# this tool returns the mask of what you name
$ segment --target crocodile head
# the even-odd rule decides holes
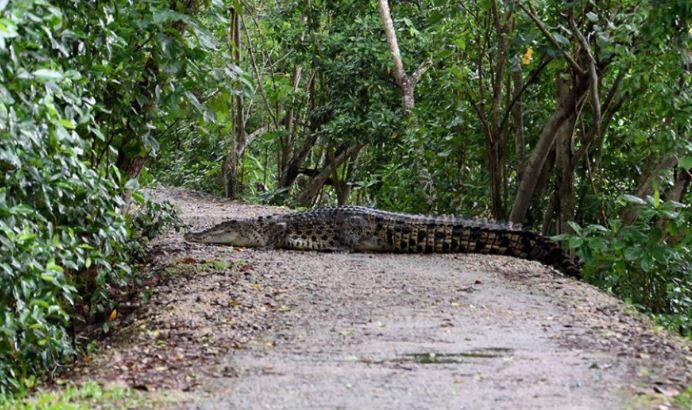
[[[205,230],[197,232],[187,232],[184,237],[187,241],[214,244],[224,244],[242,247],[272,247],[278,245],[278,241],[282,239],[286,226],[285,222],[278,222],[269,217],[264,218],[260,217],[255,219],[237,219],[229,220]]]

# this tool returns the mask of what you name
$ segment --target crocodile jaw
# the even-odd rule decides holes
[[[238,236],[236,232],[219,231],[215,232],[203,231],[198,232],[189,232],[184,235],[184,239],[188,241],[202,243],[225,244],[240,246],[243,246],[237,243]]]
[[[260,235],[242,235],[236,231],[224,229],[213,230],[213,228],[209,230],[197,232],[189,232],[184,235],[185,240],[192,242],[211,244],[219,244],[236,246],[241,247],[259,247],[266,246],[259,236]]]

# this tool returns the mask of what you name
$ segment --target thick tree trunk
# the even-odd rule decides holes
[[[543,128],[537,142],[528,159],[523,179],[521,180],[509,219],[511,222],[520,223],[524,222],[536,187],[538,176],[563,123],[575,114],[575,109],[586,93],[588,82],[578,76],[576,83],[570,92],[565,91],[565,87],[568,87],[568,83],[558,75],[558,89],[563,90],[558,92],[558,95],[567,95],[567,98],[558,100],[557,107]]]
[[[557,132],[555,146],[556,180],[556,206],[555,210],[556,214],[556,233],[561,234],[570,231],[567,222],[573,220],[574,216],[575,193],[574,190],[574,175],[575,167],[574,163],[573,142],[575,124],[577,119],[577,115],[575,111],[572,115],[567,118],[559,128]],[[569,90],[567,86],[558,87],[558,101],[565,102],[569,97]]]
[[[225,196],[230,199],[236,199],[239,195],[239,188],[237,183],[238,179],[238,158],[235,149],[230,149],[225,157],[222,169],[224,185]]]
[[[501,144],[491,142],[486,139],[486,148],[490,177],[491,199],[491,211],[494,218],[498,220],[505,220],[505,212],[503,194],[504,168],[505,168],[504,164]]]
[[[533,226],[537,215],[533,207],[539,205],[548,187],[551,180],[552,171],[555,163],[555,151],[553,148],[549,153],[547,158],[539,175],[532,201],[532,206],[527,213],[526,222],[526,226]],[[550,215],[552,220],[552,212]],[[544,213],[544,219],[545,217],[545,211]]]
[[[666,199],[671,201],[682,202],[689,186],[692,178],[692,170],[679,169],[673,186],[669,192]]]
[[[117,168],[120,170],[121,174],[125,176],[129,179],[137,178],[146,163],[148,159],[147,157],[137,156],[129,156],[120,151],[117,158],[116,163]]]

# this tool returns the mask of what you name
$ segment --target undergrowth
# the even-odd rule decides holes
[[[621,199],[630,206],[638,207],[638,217],[631,225],[623,225],[619,219],[611,220],[609,226],[591,225],[584,227],[572,224],[575,235],[562,235],[553,239],[565,240],[570,248],[574,249],[583,263],[582,273],[585,280],[615,294],[640,310],[650,314],[663,325],[687,337],[692,337],[692,213],[688,205],[670,201],[665,203],[655,195],[644,201],[637,197],[627,196]]]
[[[92,380],[81,385],[70,385],[54,390],[41,390],[29,397],[17,398],[2,401],[0,398],[0,410],[78,410],[124,408],[141,408],[145,405],[151,405],[140,392],[132,389],[117,387],[104,387]]]

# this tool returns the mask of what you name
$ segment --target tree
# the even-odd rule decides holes
[[[415,105],[415,100],[414,95],[415,89],[421,77],[427,69],[430,63],[429,61],[421,63],[415,71],[410,76],[406,73],[402,59],[389,5],[388,0],[379,0],[379,7],[380,15],[394,65],[394,76],[403,94],[402,99],[404,109],[407,113],[411,111]]]

